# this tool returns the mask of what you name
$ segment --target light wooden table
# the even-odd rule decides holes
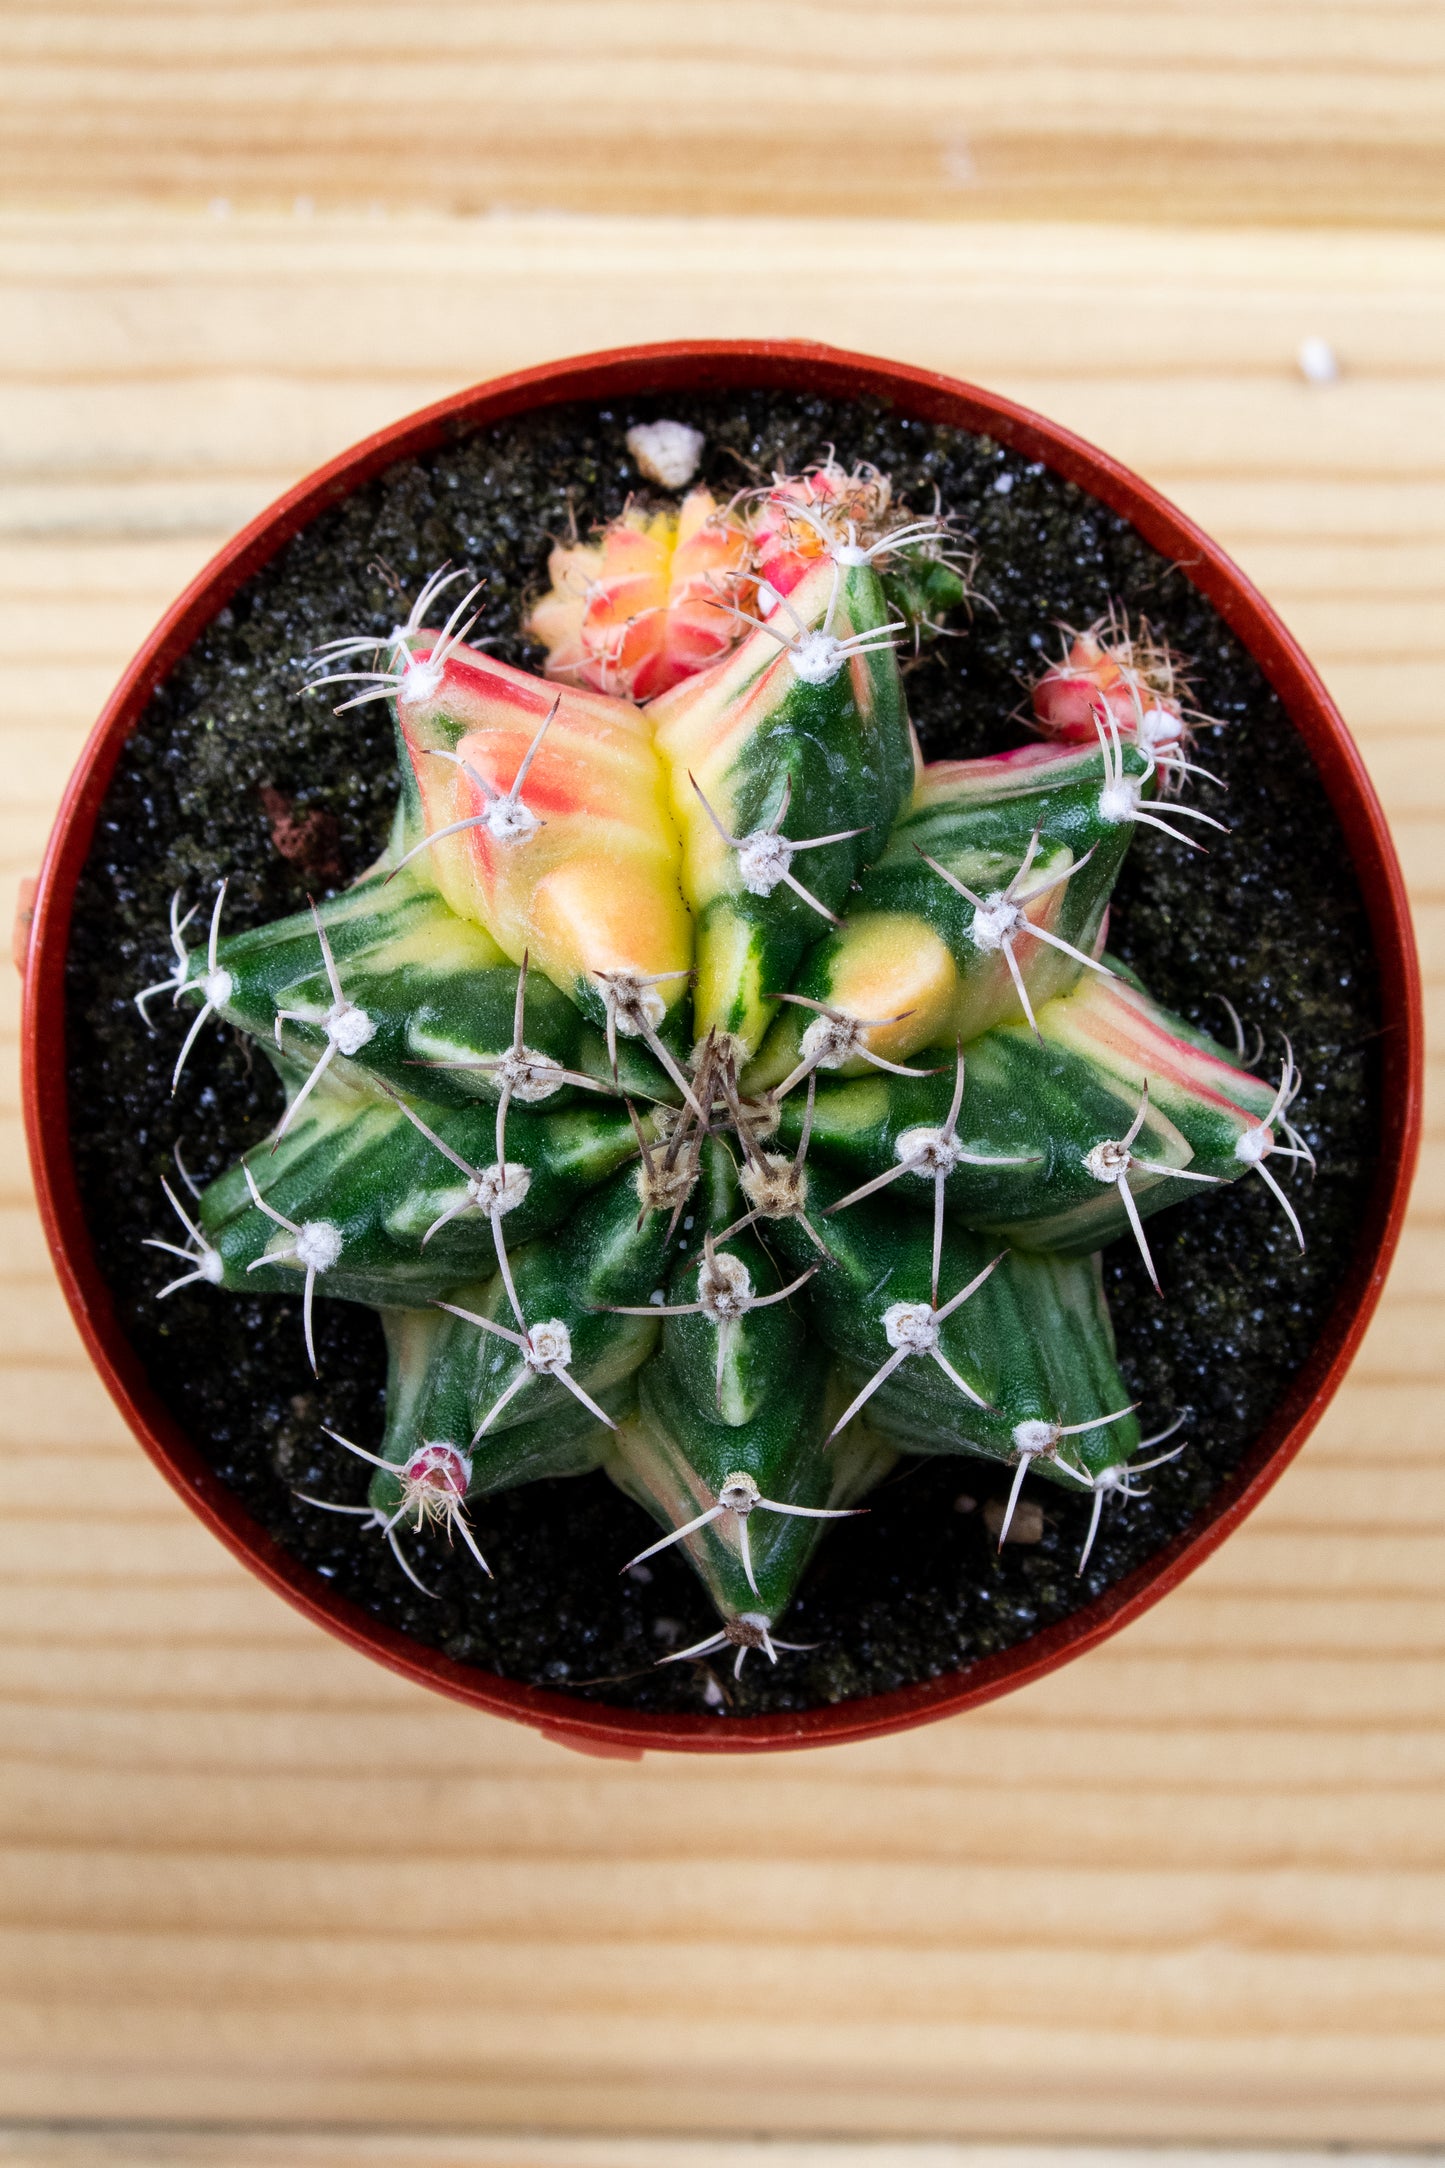
[[[1170,1602],[1100,1653],[990,1710],[881,1744],[757,1763],[598,1765],[424,1695],[330,1642],[244,1576],[152,1475],[88,1371],[51,1278],[29,1203],[10,1065],[4,1116],[0,1571],[0,2119],[0,2161],[490,2168],[957,2167],[962,2151],[859,2149],[868,2136],[1420,2144],[1445,2138],[1445,1178],[1438,1092],[1411,1226],[1387,1301],[1350,1381],[1300,1463],[1254,1520]],[[621,136],[616,96],[590,113],[607,212],[450,214],[428,172],[476,106],[479,24],[505,27],[506,140],[562,143],[585,103],[568,75],[557,119],[524,46],[542,10],[362,11],[10,11],[0,27],[15,102],[0,153],[16,207],[0,216],[0,847],[7,910],[102,696],[160,608],[227,533],[296,475],[381,421],[492,371],[599,344],[702,332],[816,335],[956,371],[1033,403],[1118,452],[1200,517],[1263,585],[1325,670],[1384,794],[1411,880],[1437,1022],[1445,979],[1445,242],[1421,224],[1440,210],[1439,8],[1255,11],[1284,120],[1237,60],[1243,14],[1226,6],[1088,12],[994,14],[918,7],[899,15],[936,163],[976,153],[942,129],[942,76],[986,120],[1026,20],[1059,39],[1072,101],[1030,47],[1026,119],[1054,143],[1082,110],[1097,147],[1090,199],[1055,172],[1045,210],[1107,209],[1113,225],[999,219],[998,197],[952,210],[898,184],[869,204],[840,194],[879,17],[856,7],[729,12],[776,166],[800,49],[833,25],[839,46],[778,207],[809,213],[769,225],[714,142],[709,221],[657,215],[702,93],[648,8],[548,11],[547,36],[620,42],[589,64],[603,90],[651,89],[654,136]],[[1250,195],[1284,224],[1225,232],[1228,115],[1279,181]],[[1139,223],[1129,157],[1168,160],[1159,84],[1182,115],[1171,227]],[[1328,170],[1327,215],[1355,175],[1354,229],[1310,227],[1307,180]],[[263,2125],[397,2125],[395,2139],[265,2137]],[[1337,348],[1341,381],[1307,386],[1294,355],[1311,333]],[[1133,68],[1112,136],[1077,89]],[[895,52],[877,65],[895,138],[909,117]],[[552,2132],[547,2141],[424,2139],[444,2127]],[[536,171],[518,156],[513,202],[537,202]],[[981,88],[956,29],[993,54]],[[741,2141],[761,2129],[799,2140],[766,2154]],[[556,202],[591,185],[563,160]],[[1235,106],[1201,68],[1234,68]]]

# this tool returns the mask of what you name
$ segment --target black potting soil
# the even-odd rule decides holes
[[[624,1578],[617,1566],[656,1531],[603,1475],[534,1486],[482,1502],[475,1516],[495,1579],[437,1536],[416,1539],[411,1555],[441,1600],[418,1595],[373,1536],[296,1501],[296,1489],[359,1502],[366,1471],[322,1435],[322,1423],[367,1442],[382,1428],[383,1336],[371,1311],[318,1300],[319,1385],[308,1370],[294,1298],[237,1298],[200,1285],[156,1303],[172,1265],[141,1240],[175,1233],[159,1187],[179,1143],[194,1177],[209,1180],[268,1129],[281,1103],[272,1073],[237,1035],[204,1029],[174,1100],[169,1082],[183,1020],[160,1008],[152,1037],[131,997],[170,968],[165,919],[172,891],[206,903],[224,875],[228,932],[272,919],[353,878],[381,848],[397,791],[389,719],[380,703],[335,718],[332,694],[300,694],[303,656],[325,638],[388,629],[427,574],[447,559],[488,576],[478,637],[526,668],[543,659],[516,629],[553,537],[614,515],[640,483],[623,438],[653,405],[547,411],[394,468],[316,521],[223,611],[153,699],[109,790],[76,904],[69,979],[70,1090],[78,1174],[99,1261],[156,1389],[217,1472],[280,1543],[360,1607],[466,1664],[617,1705],[652,1710],[779,1712],[871,1694],[968,1666],[1058,1621],[1139,1564],[1196,1517],[1285,1393],[1320,1331],[1345,1268],[1372,1177],[1378,1127],[1377,996],[1365,918],[1336,821],[1275,696],[1206,602],[1124,522],[1076,488],[986,440],[859,405],[759,392],[666,407],[706,431],[705,478],[718,494],[824,454],[876,461],[920,509],[940,498],[977,544],[979,603],[964,634],[929,645],[906,679],[926,757],[975,755],[1021,742],[1020,685],[1056,647],[1055,620],[1083,626],[1115,603],[1147,616],[1192,659],[1199,706],[1228,726],[1203,730],[1197,756],[1229,785],[1193,796],[1230,821],[1201,857],[1141,828],[1116,894],[1111,941],[1158,997],[1228,1038],[1222,994],[1265,1033],[1271,1066],[1287,1032],[1306,1079],[1294,1116],[1319,1155],[1318,1178],[1290,1184],[1309,1238],[1302,1257],[1264,1183],[1249,1178],[1149,1223],[1165,1299],[1153,1296],[1131,1243],[1115,1243],[1103,1262],[1124,1372],[1150,1430],[1185,1415],[1186,1453],[1148,1478],[1148,1498],[1108,1507],[1087,1573],[1074,1573],[1089,1506],[1039,1482],[1043,1537],[996,1552],[983,1509],[1007,1487],[1007,1470],[970,1460],[905,1461],[861,1517],[829,1531],[782,1631],[812,1651],[748,1663],[735,1683],[730,1661],[657,1665],[715,1625],[703,1590],[675,1550]]]

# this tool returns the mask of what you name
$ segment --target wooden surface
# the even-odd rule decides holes
[[[831,2140],[577,2137],[534,2133],[485,2135],[429,2132],[360,2132],[354,2129],[225,2131],[148,2124],[102,2129],[0,2127],[0,2168],[1126,2168],[1329,2168],[1339,2168],[1340,2154],[1291,2151],[1285,2163],[1277,2151],[1094,2148],[1079,2146],[980,2145],[942,2140]],[[1351,2168],[1428,2168],[1440,2154],[1351,2152]]]
[[[801,2138],[573,2138],[553,2133],[460,2133],[456,2131],[302,2131],[293,2125],[273,2131],[227,2131],[145,2123],[105,2129],[0,2127],[0,2168],[1125,2168],[1333,2168],[1339,2168],[1340,2154],[1290,2152],[1286,2164],[1275,2151],[1162,2148],[1006,2144],[968,2144],[940,2138]],[[1428,2168],[1440,2153],[1352,2153],[1351,2168]]]
[[[1438,226],[1445,209],[1445,17],[1433,0],[865,0],[734,0],[717,7],[666,0],[437,0],[423,12],[385,0],[276,0],[244,7],[169,0],[11,0],[0,16],[0,190],[7,199],[84,201],[118,193],[167,201],[422,206],[474,212],[494,205],[839,216],[1164,218]]]
[[[759,1763],[592,1763],[405,1686],[304,1625],[230,1562],[153,1475],[92,1380],[53,1284],[28,1202],[10,1062],[0,1164],[5,1331],[0,1536],[0,2116],[51,2127],[0,2133],[0,2161],[542,2168],[956,2168],[956,2151],[724,2146],[727,2134],[1425,2144],[1445,2136],[1445,1177],[1438,1092],[1411,1228],[1382,1316],[1326,1424],[1268,1505],[1195,1579],[1108,1649],[988,1711],[881,1744]],[[1437,1021],[1445,976],[1445,242],[1429,234],[800,219],[782,226],[615,217],[208,213],[202,199],[231,154],[224,126],[191,208],[176,164],[154,181],[160,201],[67,211],[55,198],[66,144],[84,195],[122,140],[121,63],[181,11],[7,12],[0,41],[25,42],[33,127],[0,150],[34,179],[38,200],[0,216],[0,728],[5,906],[37,859],[62,781],[117,670],[167,600],[224,536],[293,477],[377,423],[491,371],[602,343],[696,332],[813,334],[953,370],[1035,403],[1130,460],[1204,521],[1259,579],[1325,670],[1379,780],[1413,885]],[[1350,67],[1351,8],[1256,12],[1272,38],[1316,28],[1297,125],[1322,143],[1334,121],[1321,84],[1357,84],[1362,128],[1429,124],[1436,9],[1380,9],[1420,66]],[[193,55],[262,23],[293,93],[299,45],[342,17],[191,14],[171,78],[178,142],[129,142],[127,157],[182,160]],[[1225,44],[1230,6],[1101,15],[1100,52],[1191,34]],[[548,2130],[543,2142],[267,2137],[256,2125]],[[817,22],[807,9],[725,15],[759,80],[768,76],[767,26]],[[415,60],[456,124],[444,9]],[[1293,365],[1305,334],[1334,342],[1343,379],[1311,389]],[[394,204],[423,143],[379,163]],[[300,158],[280,106],[268,174]],[[171,2137],[60,2128],[132,2120],[172,2126]],[[237,65],[227,95],[260,98],[266,79]],[[72,92],[43,101],[66,39]],[[906,17],[953,36],[952,10]],[[384,10],[347,16],[363,45]],[[585,8],[548,17],[593,36]]]

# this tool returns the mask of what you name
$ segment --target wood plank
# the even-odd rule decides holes
[[[308,2131],[297,2127],[240,2132],[150,2125],[86,2130],[0,2127],[0,2161],[8,2168],[1111,2168],[1116,2155],[1081,2147],[991,2147],[926,2140],[918,2142],[667,2139],[369,2131]],[[1155,2152],[1134,2148],[1138,2168],[1276,2168],[1276,2156],[1257,2152]],[[1410,2168],[1417,2155],[1360,2154],[1360,2168]],[[1289,2168],[1334,2168],[1335,2155],[1295,2152]]]
[[[1013,2136],[1022,2098],[1034,2133],[1058,2138],[1080,2127],[1118,2142],[1138,2139],[1163,2120],[1195,2124],[1256,2146],[1287,2137],[1305,2120],[1326,2143],[1351,2126],[1352,2105],[1363,2085],[1378,2084],[1386,2099],[1378,2117],[1398,2144],[1430,2129],[1437,2084],[1438,2035],[1399,2035],[1355,2043],[1348,2034],[1194,2038],[1162,2031],[1132,2035],[1016,2024],[891,2028],[862,2022],[781,2036],[764,2023],[714,2020],[676,2026],[674,2051],[649,2092],[652,2125],[680,2132],[722,2125],[738,2115],[739,2069],[745,2070],[748,2125],[784,2134],[847,2133],[880,2116],[897,2134],[928,2134],[964,2119],[981,2137]],[[545,2089],[558,2130],[628,2132],[638,2109],[629,2073],[656,2043],[656,2020],[556,2020],[544,2029],[433,2005],[400,2022],[389,2011],[351,2017],[346,2029],[361,2071],[346,2084],[346,2107],[355,2122],[396,2125],[424,2067],[431,2112],[442,2127],[525,2128],[531,2102]],[[160,2006],[147,2024],[117,2022],[115,2067],[99,2085],[82,2057],[93,2043],[93,2026],[58,2028],[26,2076],[25,2096],[41,2101],[62,2081],[75,2119],[93,2118],[100,2102],[120,2096],[126,2119],[199,2121],[201,2102],[215,2102],[222,2122],[246,2119],[257,2096],[255,2066],[236,2064],[211,2005],[195,2018],[188,2000]],[[247,2012],[244,2028],[266,2070],[267,2119],[273,2122],[317,2120],[336,2083],[311,2077],[319,2042],[289,2018]],[[161,2067],[136,2058],[185,2026],[196,2050]],[[1283,2061],[1300,2071],[1305,2103],[1281,2105],[1277,2073]],[[198,2082],[197,2056],[214,2066],[215,2075]],[[546,2039],[545,2053],[527,2053],[532,2038]]]
[[[336,211],[308,221],[259,215],[225,221],[123,208],[78,217],[0,214],[0,287],[7,301],[6,373],[63,386],[216,370],[241,375],[281,367],[292,382],[333,372],[355,381],[374,373],[468,380],[481,348],[494,369],[513,353],[534,359],[537,325],[553,332],[562,309],[578,346],[627,342],[645,297],[648,337],[688,336],[702,296],[719,312],[718,335],[811,334],[863,345],[876,328],[877,297],[887,295],[894,340],[920,360],[948,352],[950,367],[1087,380],[1131,363],[1150,376],[1211,378],[1222,372],[1289,378],[1307,408],[1328,413],[1338,389],[1298,381],[1295,350],[1303,330],[1323,331],[1336,344],[1344,373],[1408,383],[1430,378],[1445,346],[1440,236],[1350,235],[1192,234],[1184,273],[1178,236],[1168,227],[972,224],[929,229],[903,220],[772,219],[761,251],[746,220],[670,217],[629,220],[554,214],[376,220]],[[352,313],[358,280],[407,287],[408,310],[374,310],[359,348]],[[1130,294],[1129,340],[1121,342],[1109,313],[1078,306],[1096,295],[1103,260],[1117,291]],[[97,306],[109,308],[106,367],[98,372],[85,333]],[[796,265],[800,275],[780,289],[778,264]],[[424,350],[415,336],[418,309],[428,324]]]
[[[933,221],[997,215],[1419,226],[1438,221],[1445,200],[1439,15],[1420,6],[1176,5],[939,6],[913,0],[880,19],[856,0],[794,0],[785,25],[759,0],[740,0],[723,16],[641,0],[511,11],[494,0],[438,6],[419,41],[414,17],[389,0],[338,10],[320,0],[237,12],[127,3],[107,7],[14,5],[0,27],[6,109],[0,135],[0,185],[9,199],[85,201],[130,194],[161,200],[400,206],[447,211],[506,206],[903,216]]]
[[[1348,1383],[1296,1467],[1233,1541],[1161,1608],[1091,1659],[969,1719],[870,1745],[762,1763],[598,1765],[424,1695],[324,1638],[241,1573],[142,1460],[87,1369],[26,1213],[13,1077],[0,1095],[0,1461],[0,2115],[159,2120],[162,2130],[0,2132],[0,2160],[98,2168],[119,2162],[436,2164],[459,2168],[960,2168],[959,2135],[1422,2144],[1439,2140],[1445,1980],[1445,1455],[1438,1409],[1445,1380],[1445,1068],[1436,1067],[1418,1205],[1388,1300]],[[1445,514],[1445,248],[1438,238],[801,221],[767,230],[721,220],[351,218],[137,212],[0,217],[0,630],[13,663],[0,690],[0,908],[35,859],[69,760],[128,650],[232,525],[352,433],[470,375],[617,337],[791,329],[894,349],[1037,400],[1138,460],[1256,571],[1319,658],[1388,797],[1419,909],[1433,1015],[1445,1021],[1445,746],[1439,714]],[[148,12],[16,14],[0,30],[37,114],[84,40],[100,171],[114,152],[139,56],[178,18],[159,3]],[[154,93],[168,112],[230,71],[238,104],[305,81],[320,10],[186,21],[185,55]],[[1226,4],[1227,31],[1133,7],[1097,19],[1106,59],[1127,15],[1140,69],[1212,65],[1245,19]],[[986,35],[997,82],[1016,29],[916,7],[901,31],[934,64]],[[1351,10],[1264,11],[1266,43],[1329,19],[1318,63],[1326,105],[1363,31]],[[1316,394],[1293,371],[1298,337],[1318,328],[1340,343],[1348,380]],[[540,2139],[454,2140],[444,2125],[540,2126]],[[403,279],[408,310],[357,314],[355,295]],[[429,61],[404,74],[405,95],[456,96]],[[1395,94],[1364,69],[1362,130]],[[295,2124],[281,2133],[184,2130],[184,2121]],[[357,52],[385,52],[383,9],[358,25]],[[588,10],[556,17],[601,63]],[[0,1033],[16,1036],[16,986],[3,984]],[[1061,51],[1076,51],[1083,18],[1061,8]],[[406,2125],[397,2138],[325,2126]],[[809,272],[780,288],[778,254]],[[1111,307],[1090,305],[1107,260]]]
[[[483,2135],[405,2131],[270,2129],[245,2132],[149,2125],[84,2130],[9,2126],[0,2130],[0,2161],[8,2168],[1111,2168],[1116,2155],[1085,2147],[993,2147],[926,2140],[917,2142],[664,2139],[524,2134]],[[1140,2168],[1276,2168],[1276,2156],[1257,2152],[1153,2152],[1135,2147],[1131,2155]],[[1416,2155],[1376,2153],[1358,2156],[1360,2168],[1411,2168]],[[1335,2155],[1295,2152],[1289,2168],[1334,2168]]]

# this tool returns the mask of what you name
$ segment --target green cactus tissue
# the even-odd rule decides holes
[[[948,521],[911,514],[880,471],[828,460],[720,503],[697,487],[676,504],[632,505],[592,543],[559,544],[528,624],[549,655],[540,678],[468,644],[480,578],[441,566],[389,639],[338,639],[315,657],[309,683],[347,709],[384,701],[393,721],[402,789],[389,848],[355,885],[277,923],[227,933],[224,888],[174,901],[171,973],[136,997],[149,1022],[169,994],[181,1037],[166,1059],[180,1090],[192,1047],[213,1018],[243,1034],[276,1070],[287,1099],[273,1136],[196,1194],[165,1184],[175,1223],[152,1239],[178,1266],[168,1285],[291,1295],[313,1369],[318,1297],[370,1305],[382,1315],[390,1361],[383,1435],[332,1438],[370,1472],[365,1502],[307,1493],[426,1588],[407,1541],[429,1525],[447,1532],[486,1574],[488,1499],[519,1484],[602,1469],[637,1507],[637,1542],[618,1570],[680,1545],[716,1608],[715,1632],[662,1658],[787,1653],[789,1604],[831,1521],[858,1514],[901,1455],[982,1455],[1006,1471],[1002,1542],[1030,1478],[1091,1502],[1081,1569],[1107,1503],[1127,1501],[1145,1470],[1188,1449],[1168,1410],[1134,1406],[1119,1372],[1098,1251],[1132,1241],[1160,1292],[1146,1221],[1249,1175],[1264,1181],[1304,1242],[1277,1171],[1310,1158],[1289,1114],[1300,1080],[1287,1044],[1270,1082],[1159,1003],[1107,947],[1111,892],[1140,825],[1197,851],[1221,816],[1194,804],[1187,689],[1165,644],[1115,621],[1074,633],[1031,688],[1033,735],[1000,755],[923,764],[908,713],[906,661],[969,596],[970,555]]]

